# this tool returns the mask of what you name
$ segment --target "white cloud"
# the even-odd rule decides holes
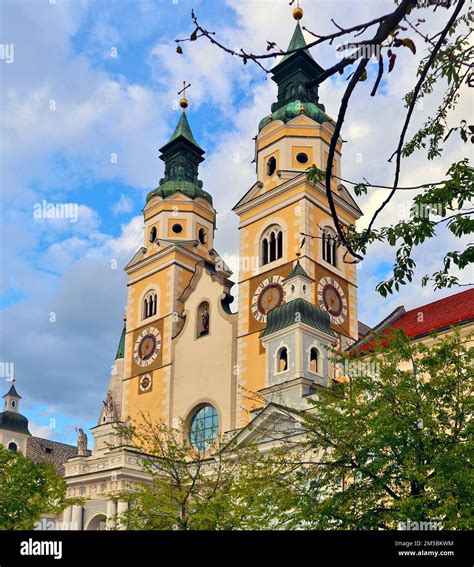
[[[113,214],[117,216],[125,213],[129,213],[133,211],[133,207],[134,205],[132,200],[127,196],[122,194],[117,202],[112,205],[111,207]]]

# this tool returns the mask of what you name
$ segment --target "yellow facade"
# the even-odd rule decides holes
[[[141,413],[150,414],[155,419],[170,422],[173,417],[170,410],[171,381],[173,376],[173,338],[184,323],[183,313],[184,305],[180,298],[189,285],[198,264],[204,260],[215,263],[211,253],[215,226],[215,210],[205,199],[193,200],[179,193],[167,199],[153,196],[144,209],[145,228],[144,233],[144,246],[138,258],[134,258],[126,269],[129,278],[128,289],[124,376],[123,380],[122,415],[137,419]],[[141,329],[156,328],[160,332],[161,344],[159,355],[149,367],[141,368],[135,364],[134,351]],[[143,303],[146,293],[156,293],[157,299],[156,313],[146,318],[143,313]],[[140,388],[140,380],[145,374],[151,378],[151,386],[144,393]],[[199,242],[199,229],[206,232],[206,243]],[[156,227],[156,240],[150,243],[150,230]],[[182,227],[179,232],[172,231],[175,225]]]
[[[324,170],[333,127],[331,123],[318,124],[302,114],[288,122],[274,121],[261,130],[256,140],[257,183],[234,208],[240,219],[240,250],[238,354],[240,405],[239,425],[244,426],[251,417],[251,411],[259,407],[258,398],[251,394],[265,388],[265,353],[261,346],[260,336],[262,327],[256,326],[251,306],[253,290],[271,274],[280,273],[285,277],[298,257],[304,269],[314,282],[312,297],[312,302],[318,305],[317,290],[318,282],[324,277],[334,278],[344,290],[348,304],[347,315],[343,324],[332,326],[340,336],[342,348],[358,338],[356,269],[354,264],[345,263],[338,249],[336,266],[325,261],[322,254],[321,235],[324,228],[334,226],[327,202],[324,187],[309,183],[304,172],[313,163]],[[278,226],[283,235],[281,257],[264,265],[261,255],[262,235],[274,225]],[[333,191],[339,217],[346,226],[355,224],[361,213],[356,205],[338,190],[336,185]],[[267,175],[266,165],[270,157],[277,157],[276,169],[272,178]],[[305,152],[307,159],[305,164],[298,163],[295,156]],[[338,176],[341,144],[339,142],[335,169]]]

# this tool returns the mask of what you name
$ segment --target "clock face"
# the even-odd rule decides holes
[[[331,323],[338,325],[342,324],[346,320],[347,314],[347,301],[340,285],[334,278],[328,277],[324,277],[319,280],[317,292],[318,294],[318,301],[321,308],[326,310],[330,317]]]
[[[148,374],[144,374],[146,375],[141,376],[139,380],[139,388],[141,392],[146,392],[150,390],[151,388],[152,383],[152,379],[150,375]]]
[[[139,334],[135,342],[134,351],[134,360],[137,365],[141,367],[146,367],[153,363],[159,354],[161,346],[161,336],[159,331],[154,327],[147,327]]]
[[[285,292],[282,284],[284,277],[280,276],[271,276],[261,282],[254,293],[251,306],[253,315],[256,320],[260,322],[266,322],[268,312],[283,303]]]

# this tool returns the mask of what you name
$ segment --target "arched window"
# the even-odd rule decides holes
[[[336,267],[337,267],[337,247],[338,247],[336,235],[334,231],[328,228],[324,228],[322,236],[322,254],[323,260]]]
[[[283,234],[281,228],[277,225],[273,225],[267,229],[262,236],[261,247],[261,265],[267,264],[283,257]]]
[[[278,352],[277,357],[277,372],[283,372],[287,370],[288,370],[288,351],[286,347],[282,347]]]
[[[197,338],[208,335],[209,333],[210,321],[209,304],[206,300],[199,305],[197,312]]]
[[[266,169],[267,176],[269,176],[273,175],[276,169],[277,163],[276,158],[272,156],[267,160]]]
[[[319,359],[319,353],[317,349],[318,348],[313,347],[310,349],[309,358],[309,368],[310,372],[317,373],[318,373]]]
[[[207,404],[200,407],[194,414],[190,422],[189,431],[189,439],[193,448],[201,452],[206,451],[216,438],[219,430],[219,422],[217,410],[211,404]]]
[[[157,231],[156,227],[152,227],[152,228],[150,231],[149,237],[149,241],[152,243],[156,240],[157,235]]]
[[[13,452],[17,452],[18,448],[17,444],[13,442],[10,442],[8,445],[8,450],[12,451]]]
[[[145,296],[143,300],[143,320],[153,316],[157,314],[157,295],[155,291],[151,289]]]
[[[198,232],[198,237],[199,241],[201,244],[205,244],[207,241],[207,232],[204,228],[200,228]]]

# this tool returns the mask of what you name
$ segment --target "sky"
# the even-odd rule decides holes
[[[276,98],[276,85],[254,63],[246,65],[202,40],[183,44],[184,55],[177,55],[175,39],[189,36],[193,28],[190,15],[193,8],[203,25],[228,45],[263,54],[268,39],[285,49],[295,26],[287,0],[3,0],[1,4],[1,120],[0,369],[14,363],[17,389],[23,397],[21,411],[29,417],[32,434],[67,442],[75,442],[74,427],[94,427],[102,405],[121,331],[126,299],[126,279],[123,268],[142,243],[142,211],[147,193],[157,186],[164,170],[157,151],[168,140],[179,118],[178,93],[184,80],[190,83],[188,116],[196,140],[207,152],[199,173],[218,210],[216,248],[232,268],[238,265],[238,221],[231,209],[255,181],[253,154],[259,120],[269,114],[271,104]],[[395,148],[405,114],[402,97],[410,89],[424,45],[417,39],[418,51],[399,50],[396,67],[375,98],[368,97],[377,71],[373,61],[369,69],[369,80],[360,84],[350,106],[343,132],[342,177],[384,185],[392,183],[393,167],[387,160]],[[375,286],[390,273],[394,251],[383,242],[373,246],[358,269],[359,319],[372,326],[399,305],[412,308],[450,294],[457,290],[434,291],[420,286],[420,277],[440,266],[445,251],[460,248],[457,241],[444,231],[417,251],[417,281],[385,300],[375,292]],[[302,23],[319,34],[336,30],[330,18],[347,27],[393,10],[392,0],[360,0],[355,11],[353,0],[302,0],[305,15]],[[466,156],[466,146],[453,134],[442,156],[428,163],[423,152],[404,162],[400,185],[414,185],[442,178],[451,163]],[[329,115],[336,118],[347,75],[332,78],[320,87],[320,99]],[[393,222],[408,212],[412,193],[401,192],[381,217],[381,222]],[[412,133],[440,103],[442,83],[415,112]],[[333,65],[338,58],[337,43],[313,48],[312,55],[324,68]],[[386,194],[382,188],[357,199],[367,219]],[[69,218],[46,218],[42,212],[47,205],[70,204]],[[464,97],[451,122],[472,114],[472,98]],[[441,9],[426,23],[426,30],[437,30],[448,15]],[[461,273],[460,282],[472,281],[472,274]],[[5,392],[10,385],[0,376]]]

